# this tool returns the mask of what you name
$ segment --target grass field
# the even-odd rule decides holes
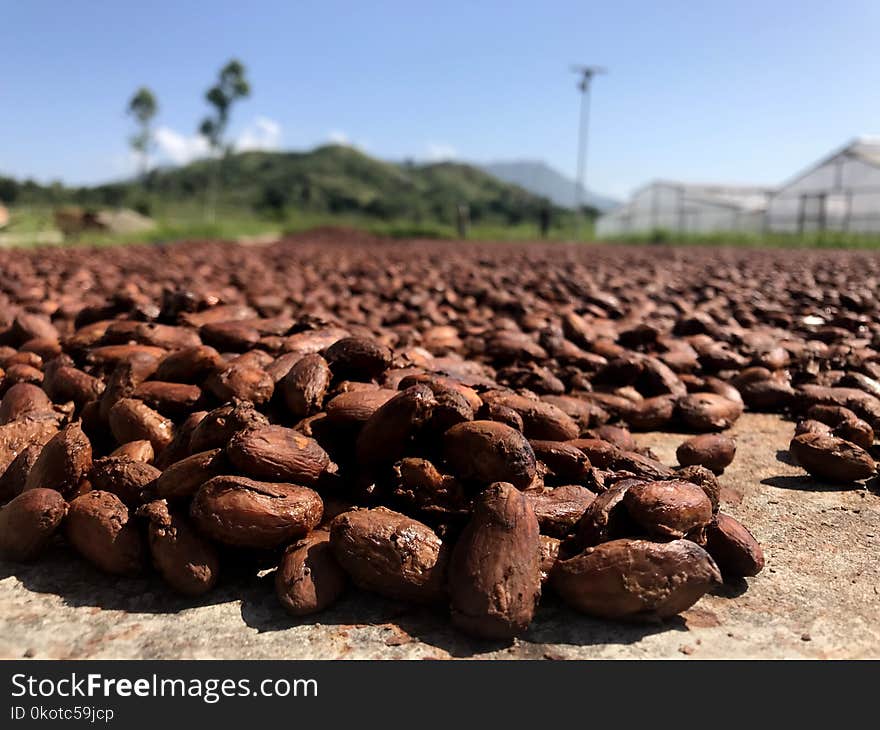
[[[323,226],[336,226],[354,228],[393,238],[422,238],[453,239],[459,237],[455,226],[434,222],[409,221],[404,219],[384,221],[369,216],[291,213],[281,218],[258,217],[251,211],[230,208],[218,211],[215,222],[206,220],[202,207],[185,205],[158,210],[154,217],[158,226],[152,230],[144,232],[110,234],[90,231],[67,239],[68,244],[110,245],[132,243],[154,243],[188,239],[237,239],[258,236],[292,234]],[[35,243],[39,233],[55,230],[52,209],[48,207],[31,206],[12,208],[10,224],[0,235],[1,242],[3,233],[15,234],[16,240],[23,239],[26,246],[28,234],[34,234]],[[535,240],[540,236],[537,224],[522,223],[517,225],[485,224],[475,223],[469,228],[468,237],[477,240]],[[548,238],[554,240],[573,240],[574,234],[569,224],[550,227]],[[580,238],[584,241],[592,240],[592,226],[585,223]]]
[[[115,245],[131,243],[153,243],[198,239],[238,240],[247,238],[300,233],[317,227],[334,226],[353,228],[392,238],[420,238],[455,239],[459,237],[455,226],[430,221],[382,220],[367,216],[319,214],[291,212],[281,218],[259,217],[250,210],[230,208],[219,210],[215,222],[207,221],[201,206],[179,205],[158,210],[154,217],[158,225],[151,231],[132,233],[109,233],[89,232],[65,239],[65,245]],[[803,235],[774,233],[756,234],[740,233],[682,234],[665,231],[623,236],[607,239],[610,243],[748,247],[755,248],[830,248],[880,249],[880,234],[862,234],[831,232],[815,232]],[[5,245],[4,236],[18,245],[38,244],[41,234],[55,230],[51,207],[30,206],[11,208],[11,222],[0,234],[0,245]],[[506,225],[495,223],[475,223],[469,227],[468,238],[485,241],[526,241],[540,238],[537,223]],[[563,241],[576,240],[570,219],[551,225],[548,240]],[[593,226],[585,221],[578,240],[585,242],[594,241]]]

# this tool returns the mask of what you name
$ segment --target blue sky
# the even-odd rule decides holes
[[[133,128],[123,112],[128,97],[141,83],[151,86],[159,96],[162,160],[184,160],[201,149],[194,129],[206,109],[202,96],[224,61],[236,55],[247,65],[255,93],[235,109],[231,133],[245,147],[305,148],[331,140],[345,140],[386,159],[454,157],[467,160],[543,159],[567,174],[573,174],[578,104],[571,62],[598,63],[610,70],[594,84],[588,186],[619,197],[651,178],[770,184],[780,182],[855,135],[880,132],[880,59],[876,52],[880,5],[876,0],[831,3],[793,0],[758,2],[442,2],[171,2],[2,0],[0,48],[0,173],[81,183],[126,176],[134,167],[125,141]]]

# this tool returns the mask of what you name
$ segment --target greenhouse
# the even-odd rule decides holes
[[[767,212],[767,230],[797,233],[828,230],[861,233],[880,232],[880,137],[857,139],[833,153],[779,188],[771,199]]]
[[[599,217],[596,226],[596,234],[601,237],[646,233],[661,230],[682,233],[706,233],[726,231],[758,232],[763,229],[764,217],[772,191],[767,188],[753,186],[701,185],[661,180],[651,183],[637,190],[629,201]]]

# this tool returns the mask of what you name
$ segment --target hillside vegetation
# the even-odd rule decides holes
[[[60,185],[44,186],[0,178],[0,199],[19,206],[76,204],[87,207],[132,207],[162,218],[184,209],[190,218],[203,204],[212,171],[219,167],[220,186],[218,206],[221,211],[283,221],[291,217],[362,217],[379,222],[404,221],[416,225],[454,226],[459,205],[466,204],[473,224],[500,225],[537,224],[542,209],[549,209],[556,226],[570,219],[571,213],[514,185],[508,184],[474,167],[461,163],[399,164],[380,161],[350,147],[331,145],[304,152],[248,152],[235,154],[221,160],[203,159],[178,168],[154,168],[143,181],[127,181],[85,188],[67,188]]]

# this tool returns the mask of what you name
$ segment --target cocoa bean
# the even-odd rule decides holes
[[[700,487],[689,482],[680,480],[667,480],[665,481],[648,481],[630,486],[623,498],[623,504],[631,518],[650,534],[662,538],[680,538],[692,533],[698,533],[712,520],[712,504],[709,498]]]
[[[45,548],[60,525],[67,512],[67,504],[60,493],[52,489],[39,488],[25,492],[17,496],[0,509],[0,552],[6,559],[21,562],[32,560],[38,556]]]
[[[347,582],[345,573],[334,558],[330,543],[330,532],[323,530],[316,530],[286,549],[279,563],[275,576],[275,590],[281,605],[294,616],[304,616],[320,612],[336,602],[343,592]]]
[[[219,571],[219,559],[215,548],[195,532],[182,515],[170,511],[167,503],[162,499],[143,504],[136,513],[148,520],[148,544],[154,566],[172,589],[186,596],[199,596],[211,590],[217,583]]]
[[[473,516],[453,549],[449,572],[449,584],[453,623],[465,632],[481,637],[506,640],[525,631],[532,620],[541,592],[540,542],[538,521],[526,496],[510,483],[495,483],[488,487],[475,502]]]
[[[174,424],[141,401],[129,398],[122,398],[110,410],[108,419],[111,432],[119,444],[137,440],[149,440],[156,453],[160,453],[173,439]]]
[[[144,547],[137,526],[130,518],[128,509],[118,497],[108,492],[94,490],[77,497],[70,503],[65,524],[65,533],[72,546],[84,557],[104,572],[119,575],[138,575],[144,568]]]
[[[757,575],[764,568],[764,555],[760,544],[744,526],[731,516],[719,512],[706,529],[706,550],[713,558],[725,577],[741,577]]]
[[[636,620],[656,620],[671,617],[689,608],[707,592],[721,583],[721,575],[717,566],[705,550],[689,540],[674,540],[663,544],[643,540],[619,539],[593,547],[570,559],[557,561],[551,576],[551,585],[567,604],[583,613],[602,618]]]
[[[819,479],[844,483],[862,480],[871,477],[876,471],[876,464],[869,454],[862,448],[837,437],[811,433],[795,436],[790,443],[790,451],[799,464],[813,476]]]
[[[216,476],[198,488],[190,507],[190,515],[199,530],[212,539],[231,546],[268,549],[277,547],[303,536],[320,523],[323,506],[320,496],[309,488],[286,483],[268,483],[235,476]]]
[[[78,422],[66,426],[46,442],[39,456],[28,473],[25,483],[25,490],[40,488],[48,488],[56,490],[64,496],[70,496],[75,492],[82,480],[86,478],[92,466],[92,447]]]
[[[716,474],[721,474],[728,465],[733,461],[736,450],[736,443],[732,438],[717,434],[705,434],[688,439],[677,448],[676,454],[679,464],[686,466],[698,465],[706,467]]]
[[[533,480],[536,474],[536,458],[530,444],[522,434],[506,425],[491,421],[474,421],[460,424],[451,428],[444,434],[443,441],[444,456],[453,473],[460,478],[486,484],[498,481],[506,481],[521,489],[527,487]]]
[[[336,517],[330,525],[330,546],[336,559],[355,584],[361,588],[393,599],[423,603],[437,602],[445,595],[447,551],[440,539],[429,527],[417,521],[383,507],[346,512]]]
[[[226,448],[226,454],[231,463],[242,473],[254,478],[290,482],[311,486],[317,483],[330,464],[330,458],[316,441],[292,429],[279,426],[263,426],[240,431],[231,438]]]
[[[320,410],[325,396],[331,382],[332,374],[328,365],[324,358],[317,354],[311,354],[305,356],[298,361],[279,382],[277,386],[292,417],[299,419],[315,414]]]

